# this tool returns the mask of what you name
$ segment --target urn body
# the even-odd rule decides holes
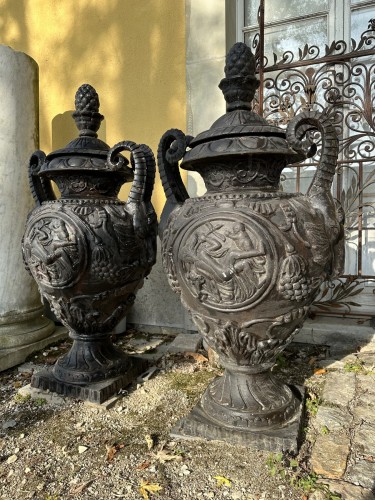
[[[241,442],[248,436],[266,432],[267,436],[289,426],[296,434],[301,417],[303,393],[297,388],[286,384],[275,378],[271,371],[278,355],[291,341],[303,323],[323,281],[340,273],[343,265],[343,220],[330,190],[337,160],[337,139],[335,130],[325,115],[311,111],[302,113],[290,122],[286,131],[268,124],[263,118],[252,112],[249,104],[259,83],[254,76],[255,63],[249,48],[242,44],[236,44],[227,56],[226,77],[220,84],[227,102],[227,113],[218,119],[210,129],[193,138],[173,129],[165,133],[160,141],[158,155],[159,168],[167,199],[160,225],[163,264],[170,284],[188,310],[203,337],[219,357],[225,373],[210,384],[195,410],[179,424],[175,435],[201,436],[213,439],[221,438]],[[312,129],[321,132],[321,157],[313,180],[307,194],[283,192],[280,186],[280,177],[284,167],[316,153],[316,147],[305,137]],[[208,192],[198,198],[189,198],[178,172],[180,159],[182,168],[199,172],[204,180]],[[290,445],[281,439],[278,446],[283,449]],[[259,446],[265,446],[261,438]]]
[[[95,91],[90,85],[84,85],[77,91],[75,119],[81,135],[63,149],[47,155],[39,151],[31,157],[29,170],[30,184],[37,206],[29,215],[23,240],[23,255],[27,268],[37,282],[40,292],[48,301],[55,315],[69,330],[74,343],[68,354],[58,360],[49,376],[34,377],[33,385],[84,398],[84,391],[72,389],[74,385],[83,385],[123,376],[134,363],[111,343],[110,334],[125,316],[145,278],[155,262],[157,221],[151,201],[155,172],[155,164],[152,152],[146,145],[125,141],[111,148],[97,137],[96,132],[103,117],[98,113],[99,101]],[[130,181],[132,185],[127,202],[120,201],[117,196],[122,184]],[[61,196],[56,199],[50,181],[55,181]],[[124,150],[130,151],[131,163],[119,153]],[[105,396],[99,395],[99,399],[107,399],[108,391]],[[122,388],[115,384],[111,389]]]

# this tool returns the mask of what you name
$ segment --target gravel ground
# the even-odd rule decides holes
[[[116,404],[108,410],[79,401],[65,399],[58,405],[52,405],[41,398],[36,399],[20,396],[18,390],[30,382],[31,370],[20,372],[15,368],[0,374],[0,499],[29,499],[55,500],[72,498],[87,499],[172,499],[177,500],[206,498],[255,500],[282,499],[294,500],[307,499],[316,486],[315,479],[309,473],[308,460],[309,444],[306,440],[297,459],[217,442],[171,440],[168,433],[177,420],[188,413],[197,401],[210,380],[221,371],[206,363],[203,351],[201,356],[167,354],[156,363],[159,369],[155,376],[141,385],[135,385],[122,392]],[[309,385],[313,395],[318,389],[318,377],[313,375],[314,360],[322,354],[311,352],[311,348],[296,348],[280,357],[276,373],[282,377]],[[58,347],[52,347],[31,360],[37,368],[52,363],[70,344],[66,342]],[[332,499],[329,493],[319,491],[320,498]],[[125,337],[118,342],[126,349]]]

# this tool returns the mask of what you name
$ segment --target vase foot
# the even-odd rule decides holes
[[[234,444],[238,444],[255,449],[277,452],[280,451],[288,451],[293,454],[298,452],[300,442],[304,409],[304,403],[305,391],[303,387],[298,387],[292,386],[291,389],[300,403],[297,410],[289,421],[285,422],[283,426],[271,429],[264,429],[256,431],[252,430],[247,431],[233,427],[226,427],[211,417],[203,408],[201,402],[185,417],[180,420],[170,433],[171,437],[175,439],[201,439],[225,441]]]
[[[42,370],[33,375],[31,382],[31,386],[45,391],[50,391],[64,396],[92,402],[100,404],[106,401],[119,391],[133,382],[135,378],[147,368],[147,361],[137,358],[130,358],[129,356],[126,369],[120,374],[114,377],[105,379],[100,381],[83,384],[76,384],[66,381],[62,381],[56,378],[53,372],[53,368]]]

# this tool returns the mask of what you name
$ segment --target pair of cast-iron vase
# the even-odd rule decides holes
[[[342,215],[330,192],[339,150],[335,130],[323,113],[308,111],[299,114],[289,123],[286,131],[271,125],[251,110],[250,103],[259,84],[255,76],[255,59],[246,44],[236,43],[227,55],[224,79],[219,83],[227,104],[227,111],[206,131],[193,138],[173,128],[162,136],[158,151],[159,171],[167,199],[159,226],[163,264],[170,285],[190,312],[199,332],[219,356],[224,373],[210,384],[196,407],[173,431],[175,435],[221,439],[271,449],[295,449],[303,404],[303,389],[282,383],[271,374],[277,356],[290,342],[302,324],[323,280],[341,273],[344,259]],[[23,241],[23,253],[26,265],[56,315],[69,330],[74,343],[69,353],[57,361],[53,369],[35,374],[31,385],[70,396],[102,402],[130,382],[144,367],[140,361],[127,356],[112,344],[110,334],[134,302],[136,292],[150,272],[156,257],[157,219],[151,202],[156,162],[147,145],[124,141],[111,148],[96,137],[101,121],[98,96],[92,86],[84,85],[77,90],[74,116],[80,134],[64,148],[47,155],[37,150],[31,158],[29,173],[31,187],[37,206],[29,216]],[[306,138],[311,130],[320,131],[322,139],[320,161],[307,194],[283,192],[280,188],[280,175],[286,165],[302,161],[317,150]],[[179,175],[179,161],[182,168],[200,172],[207,189],[206,195],[190,199]],[[133,180],[127,203],[116,198],[122,184]],[[61,197],[55,197],[50,180],[57,184]],[[130,152],[130,162],[120,154],[125,150]]]

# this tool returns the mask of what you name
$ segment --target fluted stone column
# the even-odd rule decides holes
[[[0,371],[22,362],[31,352],[44,347],[51,342],[55,326],[52,321],[43,316],[43,308],[38,290],[34,281],[25,270],[21,252],[21,242],[27,215],[34,205],[28,182],[27,166],[30,155],[39,147],[38,140],[38,67],[35,61],[25,54],[14,50],[6,46],[0,46],[0,93],[1,97],[0,114]]]

